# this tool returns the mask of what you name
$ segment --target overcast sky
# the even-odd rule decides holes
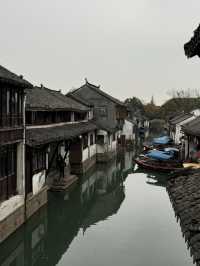
[[[165,93],[171,88],[200,88],[200,60],[196,57],[189,60],[184,55],[183,45],[191,38],[193,31],[200,22],[200,0],[194,0],[99,0],[1,0],[0,19],[0,30],[1,34],[0,45],[1,64],[18,74],[23,74],[25,78],[36,85],[42,84],[53,89],[60,89],[64,92],[82,85],[86,76],[90,82],[98,85],[101,84],[102,89],[123,100],[128,97],[136,96],[148,102],[153,94],[157,104],[162,103],[169,96]]]

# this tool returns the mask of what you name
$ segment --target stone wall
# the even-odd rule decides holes
[[[24,217],[25,219],[24,212],[24,205],[23,205],[19,207],[9,215],[1,221],[0,222],[0,243],[2,243],[5,239],[19,228],[24,222]]]
[[[38,210],[47,203],[48,199],[47,197],[47,193],[48,187],[46,186],[40,190],[37,194],[29,196],[27,199],[26,204],[26,219],[28,219],[30,217]]]
[[[97,153],[97,162],[103,163],[106,162],[110,161],[110,160],[116,156],[116,151],[108,151],[110,152],[101,153]]]

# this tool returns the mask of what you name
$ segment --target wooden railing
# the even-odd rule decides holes
[[[22,115],[14,114],[9,114],[7,115],[2,115],[0,118],[0,128],[10,127],[14,127],[21,126],[23,123],[23,117]]]
[[[7,144],[12,143],[16,141],[22,140],[23,138],[23,130],[22,128],[20,129],[16,129],[10,130],[12,129],[4,130],[0,130],[0,145],[3,144]]]

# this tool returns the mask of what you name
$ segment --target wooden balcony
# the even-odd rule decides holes
[[[23,116],[18,114],[3,114],[2,116],[1,114],[0,121],[0,129],[3,128],[11,127],[15,127],[22,126],[23,122]]]
[[[9,144],[14,143],[23,139],[23,128],[11,128],[7,129],[0,129],[0,145],[7,144]]]

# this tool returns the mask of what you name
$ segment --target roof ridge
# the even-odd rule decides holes
[[[0,79],[8,82],[14,82],[12,83],[27,85],[25,86],[31,87],[33,86],[30,82],[24,79],[23,75],[19,75],[11,71],[5,67],[1,65],[0,66]]]
[[[60,91],[58,90],[51,89],[46,87],[41,84],[41,86],[34,86],[34,88],[43,89],[47,90],[48,91],[56,93],[60,93]]]

